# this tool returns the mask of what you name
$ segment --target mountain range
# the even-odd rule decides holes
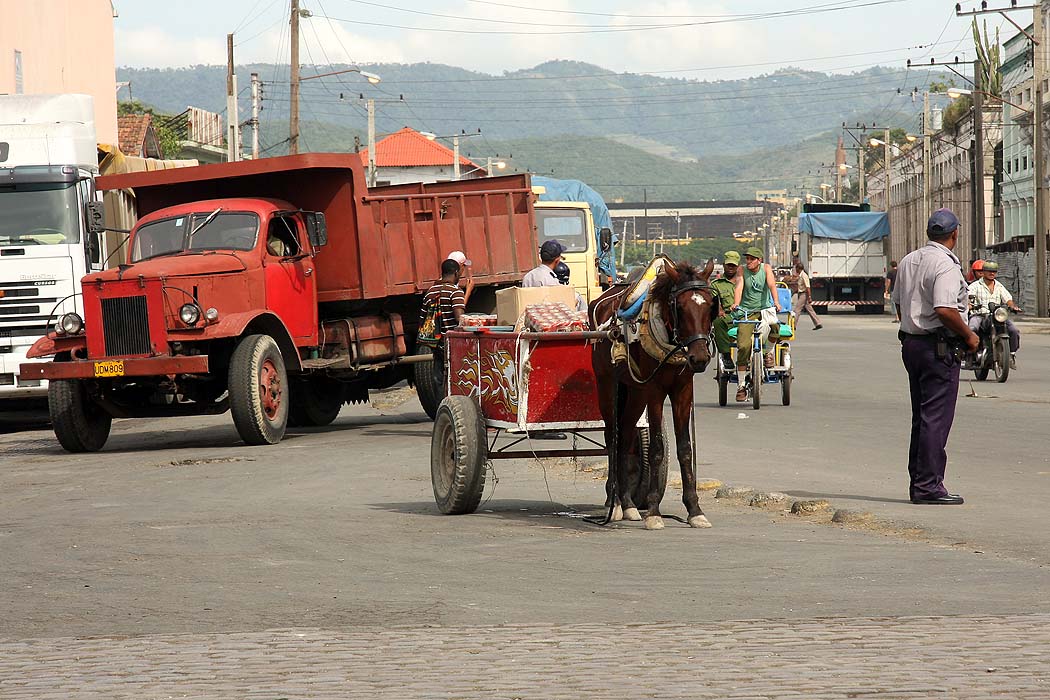
[[[376,99],[376,131],[381,135],[408,126],[443,136],[463,132],[476,135],[461,139],[463,154],[483,164],[487,156],[498,156],[515,169],[586,180],[608,198],[664,200],[754,197],[755,189],[812,188],[830,176],[825,167],[832,162],[841,124],[877,123],[914,130],[919,109],[909,92],[943,76],[879,67],[848,74],[831,74],[792,68],[741,80],[703,80],[619,73],[581,62],[553,61],[496,76],[434,63],[361,65],[356,68],[382,76],[377,86],[351,72],[312,78],[353,68],[345,65],[303,66],[301,89],[302,146],[309,150],[354,151],[354,136],[364,140],[367,97]],[[195,66],[177,69],[118,68],[118,81],[130,81],[133,97],[165,113],[178,114],[191,105],[218,112],[225,109],[226,67]],[[240,120],[250,116],[249,74],[256,71],[262,83],[261,141],[267,155],[281,154],[287,133],[289,90],[288,65],[257,64],[238,67]]]

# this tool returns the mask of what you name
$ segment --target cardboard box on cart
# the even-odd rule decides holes
[[[560,302],[566,304],[571,310],[576,308],[575,292],[572,287],[565,285],[542,287],[531,287],[527,288],[515,287],[503,289],[496,292],[496,298],[497,324],[503,326],[515,326],[522,317],[528,305],[546,302]]]

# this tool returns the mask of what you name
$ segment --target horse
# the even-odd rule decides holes
[[[605,435],[610,457],[606,507],[611,508],[609,520],[642,520],[634,500],[629,457],[637,453],[636,425],[644,410],[648,410],[651,451],[659,456],[659,471],[650,478],[645,495],[645,529],[656,530],[665,527],[659,508],[666,482],[662,425],[664,399],[670,396],[678,459],[682,475],[683,501],[688,513],[687,523],[694,528],[712,527],[698,503],[693,464],[693,448],[689,427],[693,401],[693,374],[704,371],[711,358],[709,339],[713,321],[718,313],[718,298],[708,284],[714,265],[712,258],[701,271],[685,262],[673,263],[669,259],[649,290],[647,318],[665,327],[669,343],[662,344],[669,351],[662,357],[655,357],[637,342],[627,344],[627,361],[613,362],[613,342],[625,342],[624,338],[598,340],[592,346],[592,365],[598,386],[600,411],[605,423]],[[617,285],[608,290],[592,303],[589,312],[592,330],[616,327],[616,316],[628,287]]]

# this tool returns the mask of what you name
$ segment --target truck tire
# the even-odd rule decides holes
[[[342,382],[326,377],[309,377],[292,380],[290,387],[288,425],[299,427],[317,427],[329,425],[338,417],[345,399],[345,388]]]
[[[111,430],[112,419],[110,415],[88,397],[83,380],[51,380],[48,385],[48,401],[50,417],[55,435],[64,449],[72,453],[97,452],[105,445]]]
[[[276,343],[269,335],[249,335],[242,339],[232,354],[228,374],[229,401],[234,423],[241,438],[249,445],[275,444],[280,442],[286,432],[289,404],[288,380],[284,360]]]
[[[452,515],[473,513],[478,507],[484,490],[488,447],[485,423],[478,406],[470,397],[454,395],[446,398],[439,404],[432,433],[431,460],[432,485],[436,503],[443,514]]]
[[[435,419],[438,407],[443,397],[443,389],[435,384],[433,372],[434,360],[415,363],[413,367],[413,376],[416,392],[423,410],[431,419]],[[421,347],[416,351],[420,354],[433,354],[431,348]]]

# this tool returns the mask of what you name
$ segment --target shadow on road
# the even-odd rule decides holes
[[[453,516],[442,515],[432,501],[400,503],[369,503],[370,508],[395,513],[418,516],[467,519],[492,518],[547,527],[558,527],[578,531],[592,531],[625,527],[642,526],[638,522],[604,527],[583,518],[600,521],[604,519],[606,512],[605,508],[591,504],[564,504],[539,501],[508,499],[497,499],[482,503],[477,512],[469,515]],[[668,518],[668,526],[673,524]]]

